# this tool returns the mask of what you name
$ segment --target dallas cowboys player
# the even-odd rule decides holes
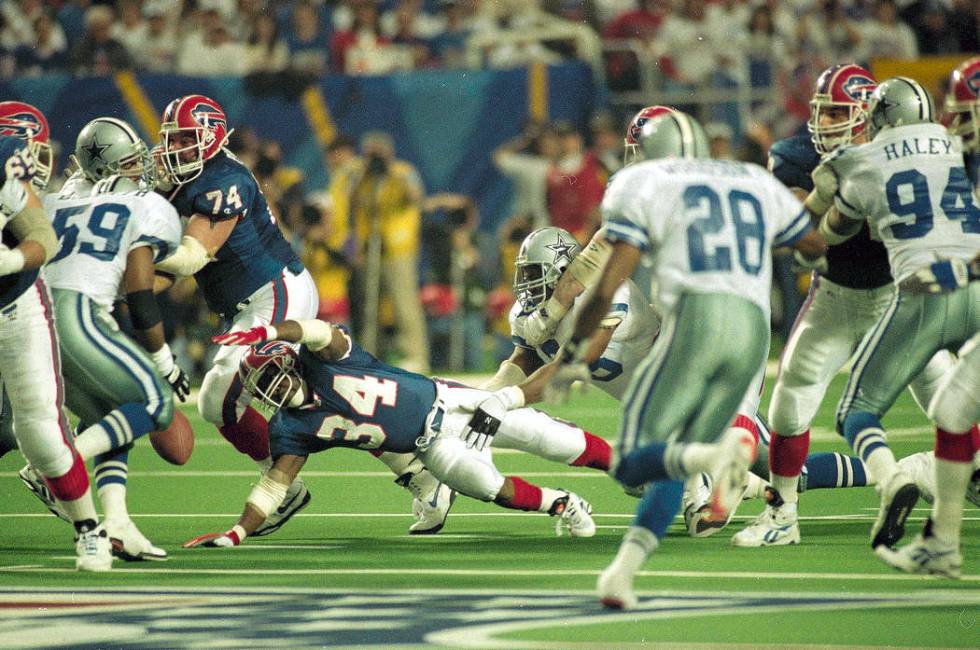
[[[13,413],[14,433],[24,455],[44,479],[46,486],[65,510],[76,531],[76,569],[91,571],[111,570],[112,559],[108,537],[96,514],[84,462],[69,442],[68,424],[62,412],[63,392],[60,360],[48,288],[38,276],[38,269],[57,252],[57,239],[31,183],[35,173],[31,150],[34,136],[41,136],[46,143],[48,128],[43,116],[34,106],[4,101],[0,108],[0,197],[0,228],[2,232],[0,251],[0,368]]]
[[[797,507],[800,478],[809,448],[810,425],[832,380],[857,350],[860,342],[889,303],[894,292],[885,247],[872,238],[866,225],[852,238],[829,248],[825,267],[814,272],[809,295],[796,319],[781,359],[768,414],[772,435],[769,451],[770,480],[774,489],[771,503],[752,523],[733,537],[733,545],[744,547],[795,544],[800,541]],[[810,136],[798,136],[775,143],[770,152],[770,169],[777,178],[802,198],[814,187],[809,175],[823,157],[847,144],[867,142],[866,119],[867,100],[877,83],[871,73],[858,65],[834,65],[819,76],[811,102]],[[912,384],[912,392],[923,410],[952,361],[947,351],[937,355]],[[864,477],[866,483],[875,481],[859,459],[844,456],[848,476]]]
[[[838,429],[878,478],[881,504],[871,535],[872,549],[887,563],[901,565],[903,560],[914,561],[920,570],[958,577],[960,569],[959,538],[963,498],[971,476],[975,447],[968,428],[973,418],[955,420],[967,429],[953,431],[937,428],[935,452],[936,491],[932,514],[921,535],[907,548],[897,554],[890,548],[903,536],[905,520],[920,493],[910,475],[896,463],[879,420],[911,379],[917,375],[937,350],[959,348],[980,330],[980,282],[971,281],[966,265],[980,253],[980,210],[964,167],[960,141],[935,122],[932,98],[916,81],[900,76],[882,83],[871,96],[868,119],[873,138],[872,143],[842,150],[815,169],[813,199],[818,203],[834,203],[821,220],[820,231],[831,241],[842,241],[869,220],[884,239],[897,289],[892,302],[863,343],[837,413]],[[941,294],[923,291],[923,278],[943,288]]]
[[[591,537],[596,533],[589,504],[573,493],[534,485],[516,476],[504,477],[492,462],[489,445],[523,450],[558,462],[572,464],[592,445],[606,443],[581,429],[522,406],[524,396],[520,388],[512,387],[491,393],[433,379],[384,364],[354,344],[345,330],[318,320],[280,322],[214,338],[225,345],[259,345],[242,361],[242,381],[252,393],[278,411],[269,423],[274,464],[251,493],[241,518],[229,532],[206,534],[189,541],[185,546],[231,546],[239,544],[285,496],[286,490],[310,454],[337,446],[417,454],[433,474],[460,493],[509,508],[559,515],[559,524],[566,526],[573,537]],[[483,414],[474,408],[493,396],[503,408]],[[303,343],[298,353],[279,341]]]
[[[680,505],[684,477],[703,471],[716,475],[716,509],[722,517],[731,507],[755,448],[751,436],[737,428],[727,429],[749,387],[765,363],[769,341],[768,309],[771,280],[770,248],[775,245],[792,246],[815,258],[826,248],[797,199],[764,170],[749,164],[703,160],[708,154],[707,139],[700,125],[686,114],[674,113],[652,119],[643,127],[641,141],[648,160],[618,173],[607,190],[602,209],[613,252],[592,295],[578,316],[573,335],[560,353],[563,364],[581,363],[588,341],[608,310],[614,293],[645,254],[650,256],[658,289],[657,301],[666,317],[659,338],[635,375],[626,396],[619,449],[612,472],[616,479],[630,487],[650,483],[614,561],[597,581],[600,600],[609,607],[629,608],[636,604],[632,578],[661,540]]]
[[[167,553],[151,543],[134,525],[125,506],[128,454],[134,440],[149,433],[168,429],[173,417],[173,391],[185,398],[189,384],[165,341],[161,313],[153,293],[154,263],[166,258],[180,243],[181,223],[175,210],[164,198],[153,192],[155,168],[146,146],[128,123],[106,116],[89,122],[78,134],[74,155],[79,170],[57,194],[49,194],[43,201],[60,239],[60,250],[43,271],[52,291],[67,387],[66,405],[81,419],[74,445],[84,459],[94,459],[96,482],[106,519],[105,524],[117,556],[130,560],[163,560]],[[112,315],[113,302],[124,294],[140,345],[120,330]]]
[[[224,148],[230,133],[225,114],[216,101],[201,95],[189,95],[172,100],[164,112],[161,127],[162,149],[158,156],[174,188],[169,197],[181,216],[188,219],[179,249],[157,268],[177,276],[194,275],[210,309],[221,315],[231,332],[290,318],[314,318],[320,305],[314,281],[281,233],[264,196],[250,171]],[[238,347],[221,348],[202,384],[198,405],[203,418],[217,426],[221,434],[239,450],[253,459],[263,472],[271,466],[266,419],[249,404],[251,397],[238,381],[237,369],[244,352]],[[442,525],[450,503],[450,493],[409,457],[383,454],[379,458],[389,466],[402,483],[429,497],[416,501],[418,518],[409,532],[418,533],[436,532]],[[308,503],[311,496],[300,478],[293,483],[282,505],[255,534],[271,534]],[[437,503],[437,508],[426,507],[425,503]]]

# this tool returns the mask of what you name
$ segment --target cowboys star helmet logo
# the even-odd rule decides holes
[[[560,233],[556,235],[558,240],[554,243],[546,246],[549,250],[555,251],[555,257],[552,264],[558,264],[560,260],[564,258],[570,262],[572,259],[571,251],[573,251],[576,245],[574,242],[571,243],[564,241]]]
[[[34,115],[28,112],[23,112],[10,115],[0,119],[0,135],[15,137],[21,139],[34,138],[42,132],[42,126]]]
[[[854,101],[863,103],[866,102],[876,87],[876,83],[871,79],[865,76],[859,75],[855,75],[848,78],[842,85],[843,91]]]
[[[219,126],[226,127],[226,120],[222,114],[214,110],[214,107],[205,103],[198,103],[190,112],[195,121],[202,127],[206,129],[211,130]]]
[[[102,145],[98,142],[97,137],[93,136],[91,144],[83,149],[85,149],[92,161],[99,160],[105,162],[103,154],[111,145]]]

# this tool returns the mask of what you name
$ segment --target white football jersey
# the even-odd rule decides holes
[[[770,248],[791,245],[811,230],[810,220],[798,199],[766,170],[756,164],[710,160],[664,159],[639,163],[617,172],[608,186],[601,206],[608,240],[626,242],[636,246],[650,258],[657,287],[656,301],[663,315],[672,311],[680,295],[685,292],[734,294],[754,303],[769,314],[772,269]]]
[[[182,232],[181,222],[175,208],[161,196],[153,192],[117,192],[97,194],[91,183],[75,178],[66,183],[61,192],[47,195],[43,202],[59,239],[59,252],[43,269],[45,279],[51,288],[75,290],[109,310],[118,296],[129,252],[143,246],[149,246],[153,252],[154,262],[159,262],[174,252],[179,245]]]
[[[918,124],[887,129],[869,143],[843,149],[826,160],[837,173],[840,183],[836,204],[841,213],[853,219],[869,220],[885,245],[888,252],[893,277],[897,283],[939,259],[972,259],[980,250],[980,210],[965,168],[960,138],[949,134],[943,126],[936,124]]]
[[[589,366],[594,385],[618,400],[622,399],[636,368],[649,352],[659,331],[660,321],[644,292],[631,280],[627,280],[615,292],[611,309],[601,323],[603,327],[616,326],[612,338],[599,359]],[[553,360],[560,347],[570,339],[579,314],[585,303],[583,297],[579,296],[572,307],[560,322],[553,338],[536,347],[529,346],[524,337],[524,328],[529,312],[523,311],[519,302],[514,305],[509,315],[513,342],[519,347],[533,350],[544,363]]]

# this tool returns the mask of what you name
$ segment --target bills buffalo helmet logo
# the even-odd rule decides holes
[[[650,117],[642,116],[644,117],[639,117],[630,125],[628,135],[629,139],[633,142],[638,142],[641,132],[643,126],[649,121]]]
[[[974,95],[980,96],[980,67],[977,67],[971,76],[964,79],[966,85]]]
[[[28,112],[23,112],[0,117],[0,135],[16,137],[20,139],[35,138],[43,132],[43,126],[38,120],[36,116]]]
[[[294,352],[293,348],[281,341],[275,340],[273,341],[269,341],[257,346],[253,350],[253,354],[261,356],[265,356],[272,357],[282,355],[289,355]]]
[[[208,130],[213,130],[217,128],[226,126],[226,119],[224,115],[213,106],[202,102],[197,104],[191,109],[190,113],[194,120],[202,127]]]
[[[852,75],[842,85],[843,90],[854,102],[866,103],[876,87],[876,82],[870,78],[862,75]]]

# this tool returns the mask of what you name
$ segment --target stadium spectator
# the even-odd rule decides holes
[[[185,40],[177,59],[177,72],[182,75],[208,77],[233,75],[240,76],[246,73],[246,53],[243,45],[232,40],[229,32],[215,10],[210,9],[203,13],[208,17],[204,26],[199,34],[193,34]]]
[[[378,8],[371,0],[358,0],[354,6],[354,19],[350,29],[334,34],[330,47],[331,55],[331,63],[335,72],[348,72],[354,74],[375,73],[387,68],[383,49],[390,41],[381,32]],[[357,57],[349,57],[356,48]]]
[[[620,14],[605,26],[602,32],[603,39],[636,39],[646,46],[650,45],[656,37],[670,7],[664,0],[639,0],[639,5]],[[606,63],[609,84],[614,89],[638,88],[639,82],[639,62],[634,52],[612,52],[607,56]]]
[[[590,121],[591,143],[591,150],[602,167],[607,179],[621,167],[623,162],[623,131],[622,126],[609,111],[602,111],[594,115]]]
[[[959,39],[950,37],[955,31],[952,11],[941,2],[937,0],[926,0],[914,3],[904,14],[910,18],[916,34],[919,52],[923,55],[934,55],[951,54],[960,51]]]
[[[138,60],[137,54],[145,40],[148,28],[143,16],[139,0],[120,0],[117,6],[119,14],[117,20],[113,23],[112,32],[112,37],[124,46],[132,59]]]
[[[44,12],[43,4],[38,0],[9,0],[0,4],[0,12],[4,19],[4,31],[8,34],[5,38],[14,49],[20,46],[31,46],[34,41],[34,23]]]
[[[735,160],[735,155],[732,146],[733,133],[731,128],[727,123],[721,122],[712,122],[705,125],[705,132],[709,139],[710,155],[711,159],[728,160]]]
[[[76,73],[98,76],[108,75],[117,70],[131,68],[132,60],[124,46],[111,36],[114,15],[112,9],[103,5],[94,5],[85,12],[85,35],[72,54],[72,64]]]
[[[599,205],[604,191],[604,173],[595,155],[584,148],[584,141],[580,132],[570,122],[559,122],[554,126],[558,136],[561,155],[557,164],[549,169],[547,180],[547,200],[550,224],[568,230],[584,245],[600,225]]]
[[[812,65],[815,70],[840,61],[864,61],[863,35],[859,25],[848,16],[844,6],[839,0],[825,0],[801,16],[798,25],[797,34],[798,44],[801,52],[809,52],[817,58]]]
[[[168,13],[167,7],[164,3],[151,0],[144,6],[143,11],[147,25],[146,34],[139,48],[133,54],[140,69],[155,73],[171,72],[175,69],[178,43],[173,19]]]
[[[717,54],[729,47],[728,43],[712,43],[713,30],[706,20],[704,0],[684,0],[681,11],[670,14],[663,23],[659,38],[655,42],[655,53],[666,56],[665,70],[672,79],[681,83],[681,89],[689,90],[691,86],[709,82],[713,73],[717,71],[720,62]]]
[[[878,0],[874,12],[873,18],[865,22],[863,29],[865,44],[865,52],[868,59],[881,57],[882,58],[913,59],[918,57],[918,44],[914,32],[905,22],[899,19],[897,8],[893,0]]]
[[[435,16],[425,11],[422,0],[398,0],[394,7],[383,13],[380,20],[381,33],[387,37],[394,40],[398,37],[405,38],[414,38],[426,41],[431,40],[440,35],[445,28],[445,17]]]
[[[22,74],[33,75],[60,70],[64,68],[67,61],[67,44],[64,33],[60,25],[45,12],[41,12],[34,21],[33,25],[34,43],[29,47],[21,46],[17,51],[18,68]]]
[[[431,46],[439,62],[444,66],[450,68],[461,67],[464,63],[464,57],[466,41],[470,34],[470,28],[467,18],[466,8],[462,0],[442,0],[441,4],[444,26],[443,31],[430,42]]]
[[[791,63],[791,51],[790,46],[778,30],[773,17],[772,10],[767,4],[754,8],[749,18],[747,34],[746,51],[749,81],[753,87],[765,87],[773,85],[781,67]]]
[[[295,71],[315,76],[321,75],[328,71],[330,62],[328,55],[332,48],[328,30],[321,20],[317,9],[309,1],[301,1],[294,6],[290,23],[291,28],[287,33],[286,38],[290,56],[290,67]]]
[[[254,19],[245,47],[245,68],[248,73],[262,72],[271,73],[280,72],[286,69],[289,64],[289,50],[284,40],[280,38],[278,26],[274,18],[267,14],[261,14]]]
[[[493,159],[498,169],[514,183],[513,213],[527,216],[536,227],[544,227],[550,223],[550,216],[548,206],[548,176],[561,154],[557,134],[548,126],[531,121],[519,136],[503,144],[494,152]]]
[[[980,51],[980,7],[975,0],[952,0],[952,16],[951,23],[955,37],[959,45],[958,51],[965,53]]]

